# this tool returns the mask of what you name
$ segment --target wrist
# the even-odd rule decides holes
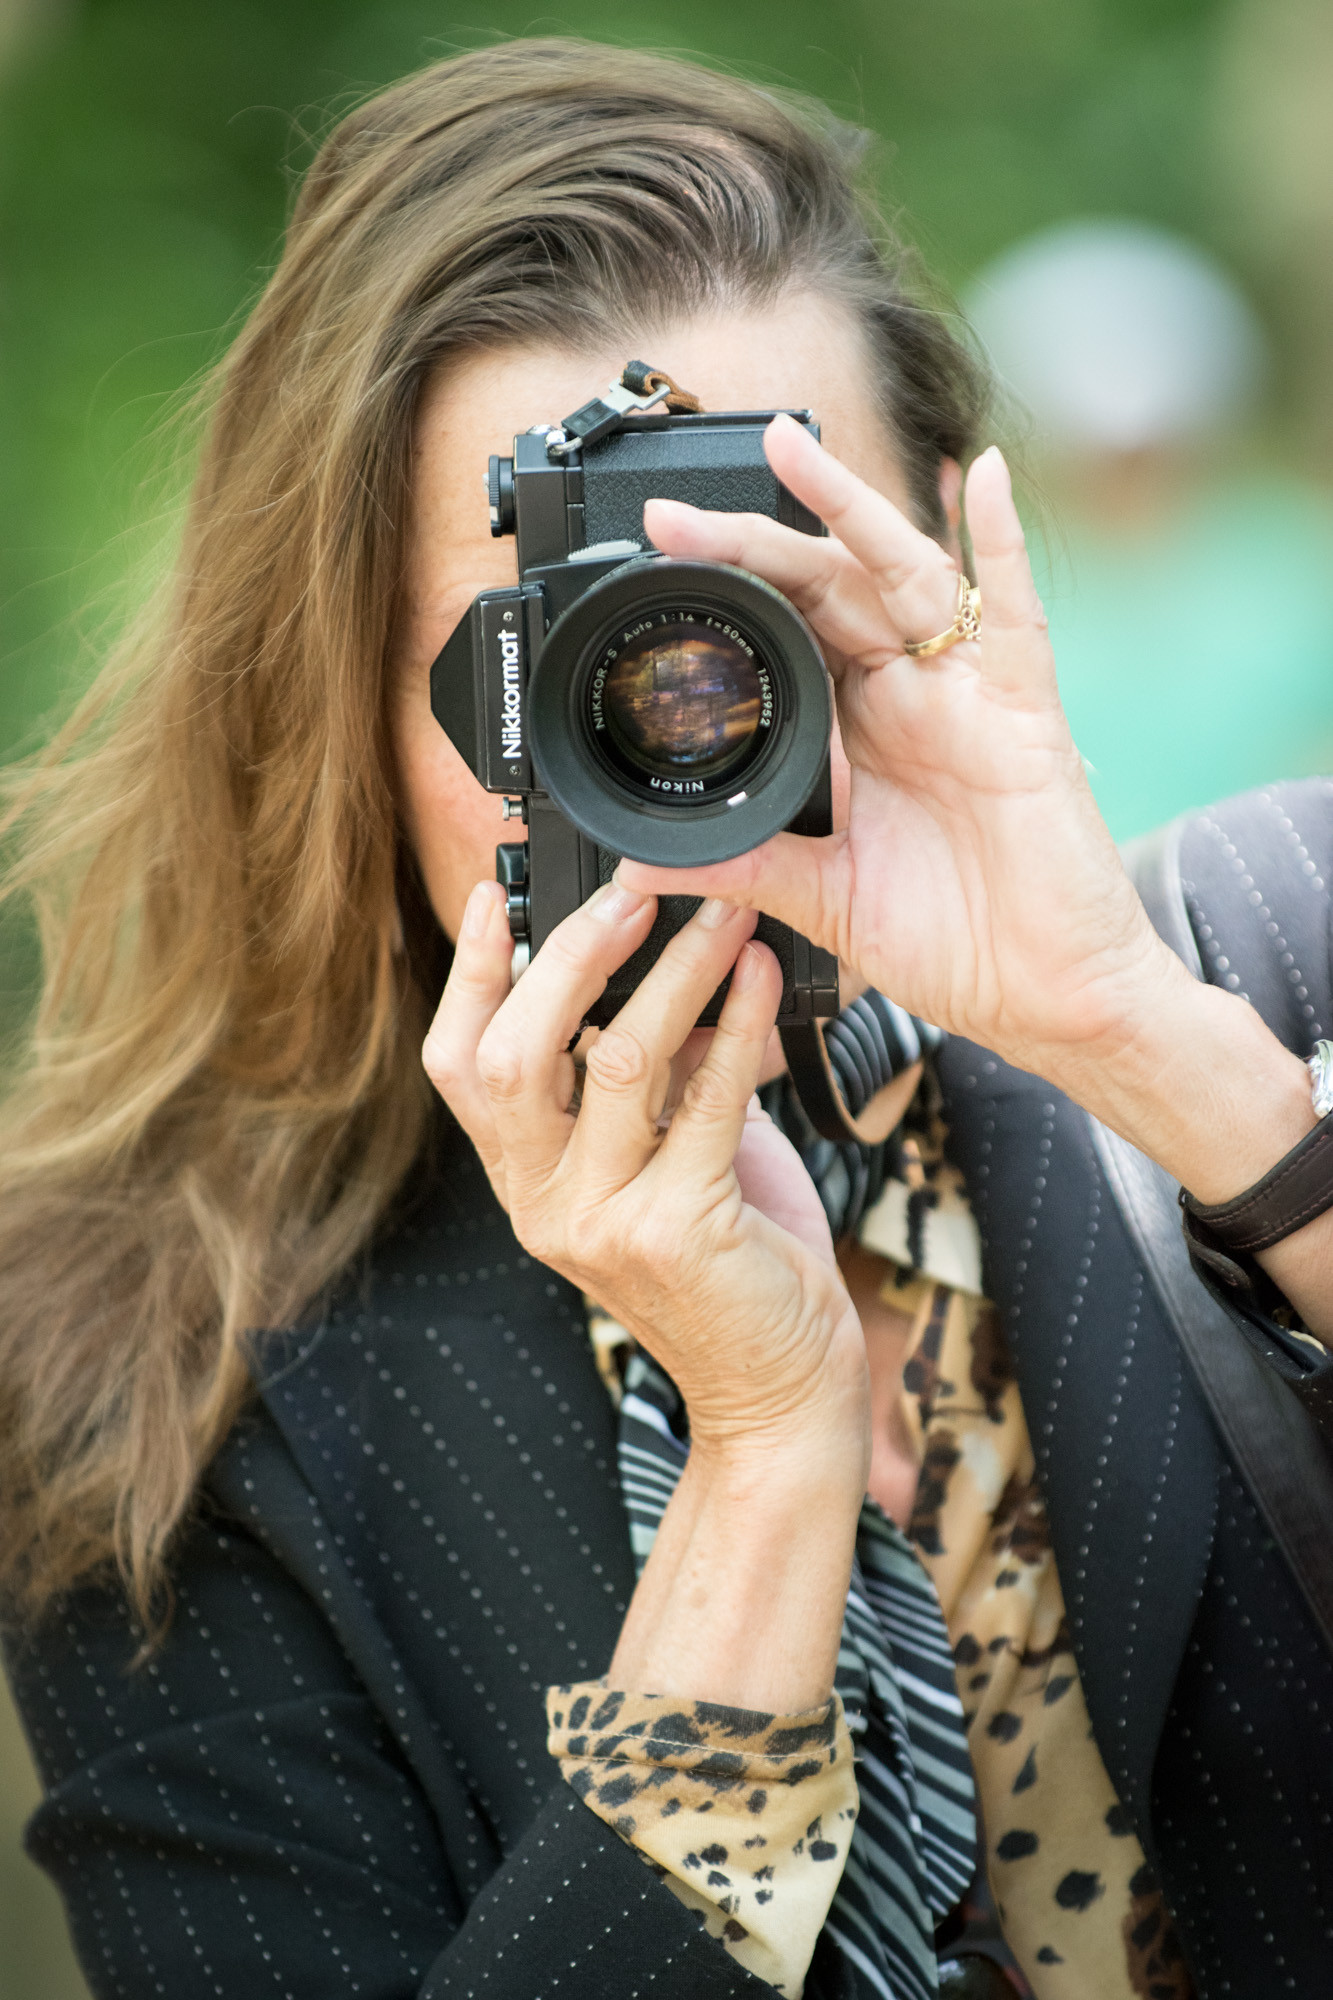
[[[688,1469],[692,1486],[722,1503],[759,1511],[766,1519],[798,1522],[813,1509],[825,1517],[831,1512],[859,1513],[869,1474],[871,1437],[867,1410],[863,1421],[844,1428],[837,1439],[809,1430],[780,1431],[774,1427],[748,1436],[699,1438],[692,1433]]]
[[[775,1493],[846,1495],[858,1509],[865,1492],[870,1456],[870,1397],[865,1345],[858,1318],[848,1315],[854,1323],[855,1343],[826,1356],[819,1373],[777,1393],[770,1387],[761,1397],[741,1375],[725,1404],[714,1395],[696,1398],[684,1391],[690,1418],[690,1464],[697,1478],[757,1498]]]
[[[1279,1042],[1247,1000],[1195,980],[1172,956],[1154,979],[1143,982],[1117,1022],[1117,1031],[1095,1055],[1081,1050],[1077,1061],[1052,1065],[1051,1080],[1160,1164],[1202,1205],[1226,1202],[1261,1179],[1315,1124],[1306,1065]]]
[[[831,1689],[864,1481],[848,1474],[846,1448],[840,1462],[809,1440],[768,1434],[759,1450],[710,1439],[701,1451],[696,1440],[662,1520],[609,1669],[611,1685],[782,1713],[806,1710],[826,1700]]]

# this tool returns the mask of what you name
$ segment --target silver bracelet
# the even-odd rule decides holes
[[[1333,1111],[1333,1041],[1321,1040],[1316,1043],[1314,1052],[1306,1063],[1311,1077],[1312,1103],[1316,1116],[1323,1118]]]

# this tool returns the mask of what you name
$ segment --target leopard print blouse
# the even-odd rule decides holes
[[[746,1968],[790,2000],[799,2000],[804,1973],[846,1862],[858,1809],[851,1737],[837,1696],[817,1710],[782,1717],[719,1705],[608,1691],[600,1684],[551,1689],[548,1697],[549,1747],[574,1791],[631,1844],[677,1896]]]

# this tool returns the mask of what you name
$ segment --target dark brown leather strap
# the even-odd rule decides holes
[[[1203,1205],[1183,1191],[1180,1202],[1203,1240],[1229,1252],[1257,1252],[1278,1243],[1333,1205],[1333,1113],[1328,1114],[1260,1180],[1225,1204]]]
[[[839,1087],[824,1040],[822,1027],[817,1020],[781,1028],[779,1032],[787,1067],[804,1112],[819,1135],[838,1144],[854,1140],[867,1145],[882,1144],[899,1123],[920,1081],[923,1065],[918,1061],[895,1077],[872,1097],[857,1117],[851,1113]]]

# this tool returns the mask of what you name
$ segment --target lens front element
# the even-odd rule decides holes
[[[703,611],[665,609],[635,621],[615,636],[597,663],[589,685],[590,719],[595,736],[616,765],[664,799],[698,797],[745,766],[772,719],[773,699],[769,672],[739,628]]]
[[[815,638],[790,602],[763,580],[730,566],[654,556],[626,561],[582,591],[551,624],[528,684],[530,737],[535,774],[548,797],[585,837],[612,854],[683,867],[730,859],[791,824],[827,771],[832,714],[826,671]]]

